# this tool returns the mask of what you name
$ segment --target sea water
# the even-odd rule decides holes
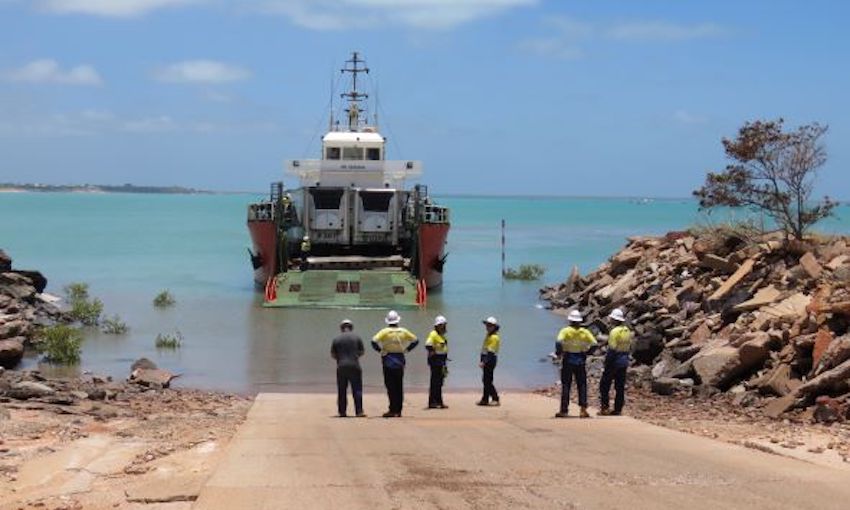
[[[333,389],[335,367],[328,350],[340,319],[349,318],[368,344],[363,364],[366,388],[378,389],[382,383],[379,355],[369,349],[368,340],[383,324],[384,310],[264,309],[253,283],[247,248],[251,244],[245,225],[246,205],[260,197],[248,194],[187,195],[60,193],[4,193],[0,195],[0,247],[13,257],[15,267],[39,269],[49,278],[48,292],[62,296],[64,286],[72,282],[88,282],[91,294],[105,302],[105,314],[118,314],[131,328],[126,335],[106,335],[93,328],[86,329],[81,366],[63,370],[41,365],[41,369],[63,372],[89,371],[124,379],[133,360],[143,356],[180,375],[177,385],[244,392]],[[445,315],[449,322],[450,361],[447,388],[471,389],[479,386],[478,354],[483,338],[482,318],[493,315],[501,321],[502,348],[496,373],[496,387],[525,388],[552,383],[558,375],[546,359],[564,319],[544,309],[538,299],[540,286],[564,280],[575,264],[584,275],[606,260],[630,236],[662,233],[711,223],[692,200],[648,200],[587,198],[443,197],[438,200],[451,208],[451,228],[443,289],[430,294],[426,310],[402,310],[403,324],[424,340],[436,315]],[[501,277],[501,219],[506,221],[506,256],[508,267],[532,262],[548,269],[542,282],[503,281]],[[428,372],[423,344],[408,356],[407,385],[416,389],[428,386]],[[822,223],[820,230],[850,233],[850,206],[841,206],[837,218]],[[181,349],[156,350],[154,337],[179,331],[183,338]],[[158,310],[151,304],[155,294],[166,289],[176,297],[176,306]],[[39,367],[37,355],[25,360],[25,367]]]

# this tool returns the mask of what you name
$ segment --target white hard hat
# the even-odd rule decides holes
[[[482,321],[485,325],[486,324],[494,326],[499,326],[498,321],[495,317],[491,316]]]
[[[353,326],[353,322],[349,319],[344,319],[340,322],[340,326],[346,325],[351,326]]]
[[[609,314],[609,318],[619,322],[625,322],[625,315],[622,309],[618,308],[616,308]]]
[[[309,240],[309,236],[307,235],[306,234],[303,238],[304,241]]]
[[[397,325],[401,320],[401,318],[397,312],[393,310],[392,310],[387,313],[385,320],[385,323],[389,325]]]
[[[583,318],[581,313],[577,310],[573,310],[569,312],[567,319],[570,322],[580,323],[583,322]]]
[[[435,318],[434,323],[435,326],[443,325],[447,325],[447,320],[444,316],[440,315]]]

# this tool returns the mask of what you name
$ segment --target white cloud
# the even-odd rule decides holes
[[[174,63],[154,71],[154,78],[159,81],[173,83],[196,83],[213,84],[237,81],[247,79],[251,74],[248,70],[235,66],[211,60],[193,60]]]
[[[2,76],[6,81],[28,83],[46,83],[95,86],[102,84],[102,79],[96,70],[91,65],[79,65],[64,71],[54,59],[41,59],[30,62],[19,68],[3,72]]]
[[[660,21],[651,21],[647,22],[633,22],[617,24],[607,29],[606,36],[612,39],[622,40],[667,41],[687,40],[716,37],[726,35],[726,30],[718,25],[711,23],[703,23],[692,25],[683,25]]]
[[[38,0],[38,6],[45,11],[60,14],[83,14],[107,17],[129,18],[140,16],[159,9],[175,7],[198,2],[203,0]]]
[[[392,0],[264,0],[261,6],[264,10],[285,15],[295,24],[306,28],[318,30],[334,30],[361,29],[388,26],[404,26],[425,29],[449,29],[482,18],[497,15],[515,8],[537,5],[538,0],[408,0],[404,1]]]
[[[707,117],[695,114],[683,109],[680,109],[673,113],[673,119],[681,124],[692,125],[704,124],[708,122],[708,118]]]
[[[263,120],[251,121],[225,122],[201,120],[179,120],[169,115],[130,116],[124,117],[102,110],[85,110],[78,112],[47,114],[9,110],[0,114],[0,137],[63,137],[94,136],[111,134],[154,135],[168,133],[197,134],[232,134],[266,132],[273,132],[280,128],[272,122]]]
[[[610,43],[625,42],[673,42],[727,36],[728,30],[714,23],[680,24],[663,21],[635,21],[611,23],[589,23],[562,16],[555,16],[544,19],[544,25],[549,28],[550,35],[520,41],[517,46],[520,50],[539,55],[565,59],[577,59],[583,57],[585,53],[584,46],[601,41]]]

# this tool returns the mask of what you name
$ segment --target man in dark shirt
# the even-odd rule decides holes
[[[350,383],[357,417],[365,417],[362,404],[362,371],[358,360],[365,352],[362,340],[357,334],[353,333],[353,324],[348,318],[340,323],[341,334],[332,340],[331,355],[337,362],[338,408],[339,417],[346,417],[347,403],[347,388]]]

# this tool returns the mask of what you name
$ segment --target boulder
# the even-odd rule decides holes
[[[0,367],[12,369],[22,360],[24,350],[24,339],[19,337],[5,340],[0,340]]]
[[[0,249],[0,272],[10,271],[12,267],[12,261],[11,257],[6,254],[4,250]]]
[[[839,365],[829,370],[824,372],[800,386],[795,393],[797,396],[804,397],[811,399],[816,396],[827,394],[841,394],[850,390],[850,360],[847,360]]]
[[[762,308],[758,311],[756,319],[752,324],[752,329],[760,329],[766,324],[774,320],[789,319],[794,321],[804,319],[808,313],[807,308],[811,301],[811,297],[802,293],[796,293],[776,304],[770,305]]]
[[[641,259],[644,255],[639,251],[627,249],[620,252],[611,258],[611,266],[609,272],[612,275],[617,275],[628,269],[633,268]]]
[[[0,339],[5,339],[22,336],[24,337],[28,336],[32,331],[32,325],[30,322],[23,320],[15,320],[10,322],[0,325]]]
[[[651,392],[661,395],[671,395],[683,387],[679,379],[665,377],[661,377],[652,380],[651,385]]]
[[[828,396],[821,396],[816,398],[815,407],[812,417],[815,422],[828,424],[843,421],[847,411],[846,404],[837,399],[832,398]]]
[[[603,302],[611,302],[615,303],[622,299],[626,292],[632,288],[636,283],[636,274],[635,270],[628,270],[627,272],[612,283],[602,288],[595,292],[594,297]]]
[[[776,366],[761,379],[757,385],[761,393],[769,395],[784,396],[792,393],[803,383],[797,379],[792,379],[791,374],[791,367],[787,364],[782,363]]]
[[[755,264],[755,259],[751,258],[743,262],[739,268],[709,297],[709,302],[714,302],[719,301],[726,297],[735,287],[739,283],[751,273]]]
[[[27,400],[33,398],[38,398],[52,395],[56,392],[53,388],[43,383],[31,381],[21,381],[12,385],[10,389],[6,391],[6,395],[12,398],[20,400]]]
[[[41,272],[32,270],[15,270],[14,272],[28,279],[35,288],[37,293],[43,293],[47,285],[47,280]]]
[[[774,399],[764,406],[763,411],[766,416],[776,419],[780,417],[781,415],[795,407],[797,400],[793,394],[788,394],[788,395]]]
[[[15,299],[24,300],[32,300],[37,293],[35,288],[29,278],[14,272],[9,271],[0,273],[0,293],[10,296]]]
[[[819,279],[823,271],[824,270],[814,255],[810,252],[806,252],[800,259],[800,265],[808,276],[813,279]]]
[[[709,253],[704,256],[700,261],[700,266],[729,275],[738,269],[738,265],[730,261],[726,258]]]
[[[168,388],[172,380],[178,376],[168,371],[160,369],[154,369],[136,368],[130,375],[129,381],[138,384],[142,386]]]
[[[770,352],[770,339],[766,337],[746,342],[737,348],[729,345],[708,348],[701,352],[693,358],[694,369],[704,385],[708,385],[722,389],[726,389],[739,378],[762,366],[769,356]]]
[[[830,260],[825,266],[832,271],[836,270],[850,261],[850,256],[846,255],[839,255]]]
[[[816,376],[841,364],[850,359],[850,333],[831,340],[828,346],[816,358],[813,354],[813,375]],[[814,347],[817,351],[817,339]]]
[[[743,312],[755,310],[761,308],[774,302],[780,297],[781,292],[772,285],[759,289],[754,296],[750,299],[733,307],[734,311]]]
[[[662,336],[654,333],[650,333],[640,336],[635,340],[632,355],[634,360],[639,363],[647,365],[652,364],[655,359],[664,349],[664,341]]]
[[[158,369],[157,365],[149,359],[143,357],[136,360],[131,366],[131,372],[140,369]]]
[[[690,338],[690,344],[700,346],[705,344],[708,340],[712,332],[708,324],[704,320],[691,335]]]
[[[825,327],[821,327],[818,331],[815,337],[814,348],[813,346],[812,357],[813,367],[816,368],[820,362],[822,357],[834,340],[834,335],[831,330]]]

